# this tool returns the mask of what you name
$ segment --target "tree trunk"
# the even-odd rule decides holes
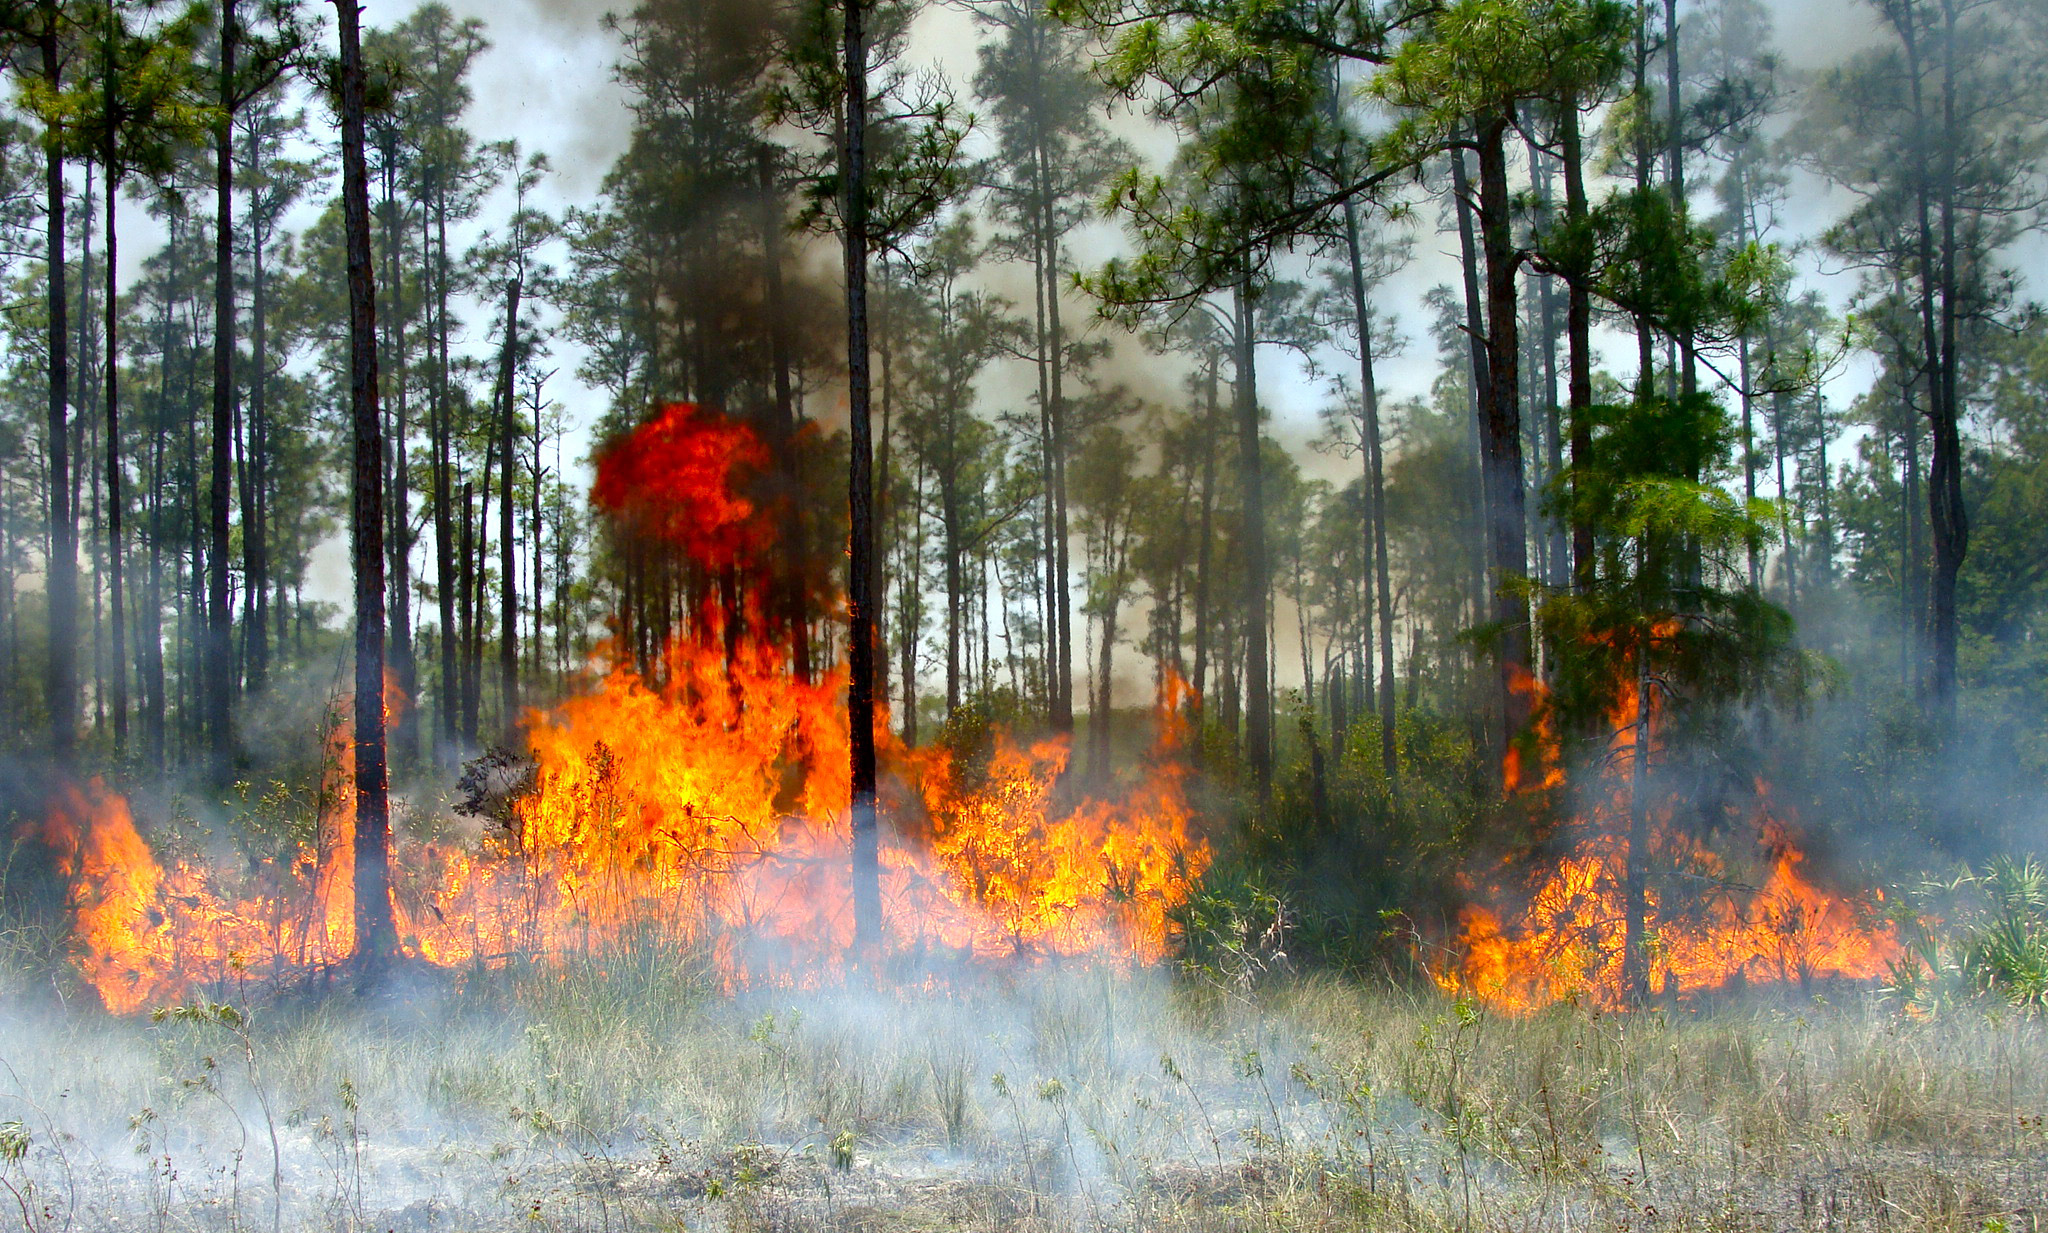
[[[1472,567],[1478,580],[1470,597],[1474,623],[1482,620],[1487,607],[1488,556],[1485,529],[1488,525],[1488,490],[1486,485],[1482,422],[1492,399],[1481,284],[1481,262],[1474,226],[1473,196],[1464,150],[1455,147],[1451,152],[1453,195],[1458,227],[1467,344],[1473,391],[1471,444],[1476,488],[1472,495],[1474,509],[1478,511],[1481,530],[1474,548]]]
[[[776,444],[776,462],[786,511],[781,530],[786,555],[779,579],[781,619],[786,625],[793,671],[799,681],[808,682],[811,676],[809,626],[801,548],[803,527],[799,497],[801,481],[793,448],[796,427],[790,353],[783,308],[784,292],[782,244],[784,221],[774,178],[773,147],[764,142],[758,153],[758,166],[768,337],[773,384],[774,410],[771,438]],[[886,394],[881,449],[884,460],[880,483],[883,500],[887,500],[889,479],[886,461],[889,448]],[[885,679],[877,693],[886,700],[888,693]],[[877,668],[885,676],[885,656]],[[885,388],[887,361],[884,351]]]
[[[847,316],[850,461],[849,470],[849,718],[851,869],[854,928],[854,962],[874,964],[882,937],[878,840],[876,748],[874,738],[874,524],[867,289],[868,240],[866,159],[867,97],[866,0],[844,0],[842,64],[845,80],[841,166]]]
[[[1486,338],[1488,386],[1483,427],[1488,544],[1494,594],[1493,620],[1497,626],[1500,700],[1504,739],[1512,740],[1528,721],[1526,694],[1514,686],[1528,672],[1530,640],[1528,603],[1515,587],[1528,573],[1524,505],[1525,497],[1518,383],[1517,267],[1519,263],[1513,240],[1505,146],[1508,117],[1499,115],[1486,118],[1478,127],[1479,198],[1478,221],[1486,265],[1487,307]]]
[[[268,237],[268,221],[251,209],[251,339],[252,351],[249,409],[254,510],[245,517],[244,535],[248,543],[254,604],[247,615],[248,690],[260,694],[267,685],[269,662],[269,463],[269,428],[267,412],[267,284],[264,252]],[[251,132],[250,165],[259,166],[260,144],[256,132]]]
[[[1936,378],[1941,388],[1932,438],[1929,493],[1934,552],[1932,599],[1932,696],[1938,719],[1951,731],[1955,723],[1959,629],[1956,582],[1968,549],[1969,523],[1963,496],[1958,375],[1958,272],[1956,145],[1960,138],[1956,115],[1955,54],[1956,0],[1941,0],[1943,35],[1941,54],[1943,139],[1941,143],[1940,334]]]
[[[1054,615],[1058,626],[1056,684],[1060,698],[1054,713],[1055,730],[1070,733],[1073,727],[1073,673],[1071,568],[1069,553],[1069,502],[1066,467],[1068,449],[1064,384],[1064,340],[1058,291],[1059,266],[1057,236],[1048,240],[1047,293],[1047,321],[1052,361],[1050,367],[1050,413],[1052,456],[1055,566],[1056,582]]]
[[[522,286],[519,277],[510,282],[499,383],[502,398],[500,426],[500,591],[501,599],[499,660],[503,739],[507,748],[517,748],[520,699],[518,672],[518,591],[514,533],[515,519],[514,483],[515,475],[515,370],[517,362],[518,314]]]
[[[1680,73],[1680,47],[1676,0],[1663,0],[1664,36],[1667,83],[1667,130],[1666,137],[1669,184],[1674,209],[1682,221],[1688,205],[1685,181],[1684,116],[1682,104],[1682,79]],[[1697,392],[1697,344],[1695,327],[1689,319],[1681,322],[1675,333],[1680,359],[1680,394],[1689,399]],[[1696,548],[1689,550],[1689,569],[1696,574],[1699,567]],[[1697,483],[1701,477],[1695,473],[1690,478]]]
[[[1199,520],[1194,581],[1194,619],[1193,678],[1195,717],[1199,725],[1210,691],[1208,676],[1212,623],[1209,584],[1213,554],[1213,524],[1216,482],[1216,446],[1220,431],[1219,375],[1220,357],[1212,353],[1208,358],[1204,384],[1204,415],[1200,436],[1203,445]]]
[[[480,700],[474,652],[478,628],[479,564],[478,526],[476,515],[474,481],[464,479],[461,492],[459,564],[458,568],[459,614],[459,733],[468,750],[475,750],[478,739]],[[488,466],[484,474],[488,483]]]
[[[391,483],[389,507],[389,585],[390,657],[396,685],[402,696],[395,709],[392,760],[406,766],[415,762],[419,755],[418,722],[418,672],[411,611],[411,558],[413,543],[410,524],[409,416],[407,344],[403,278],[400,272],[402,241],[397,198],[396,150],[387,148],[383,156],[381,213],[389,320],[382,336],[390,349],[380,364],[380,374],[393,382],[393,439],[388,443]]]
[[[1243,505],[1241,532],[1245,573],[1242,601],[1245,626],[1245,690],[1247,759],[1258,795],[1263,800],[1270,794],[1273,754],[1268,668],[1267,596],[1269,587],[1265,533],[1262,451],[1255,371],[1256,339],[1256,310],[1249,285],[1241,281],[1234,290],[1236,365],[1236,426]]]
[[[1566,326],[1568,357],[1567,392],[1572,508],[1571,521],[1573,585],[1582,596],[1595,584],[1597,563],[1592,523],[1580,504],[1587,497],[1580,485],[1592,466],[1592,395],[1590,270],[1586,268],[1583,246],[1589,221],[1589,207],[1584,178],[1584,158],[1578,100],[1568,95],[1561,104],[1560,129],[1567,228],[1573,238],[1572,270],[1568,271]]]
[[[126,635],[125,564],[118,400],[118,337],[116,201],[119,181],[109,157],[106,178],[104,323],[105,351],[103,378],[105,391],[104,440],[109,580],[109,640],[111,684],[111,715],[114,749],[117,757],[126,753],[128,700],[128,651]]]
[[[433,453],[433,517],[435,532],[437,606],[439,611],[438,654],[440,665],[438,760],[446,760],[457,746],[461,694],[457,655],[458,645],[455,613],[457,581],[452,501],[452,410],[449,386],[450,369],[448,303],[449,262],[447,258],[445,189],[436,192],[432,215],[437,225],[438,245],[429,237],[422,237],[435,276],[437,369],[434,396],[430,410]]]
[[[949,723],[961,704],[964,585],[962,574],[962,541],[957,483],[957,461],[949,445],[939,478],[946,603],[947,662],[946,667],[946,715]]]
[[[350,316],[350,400],[353,454],[352,547],[355,611],[354,737],[356,812],[354,855],[355,968],[363,982],[373,981],[398,952],[390,879],[390,829],[385,734],[384,689],[385,593],[383,535],[381,425],[378,414],[375,312],[364,125],[366,82],[360,42],[360,10],[357,0],[334,0],[339,21],[343,195]]]
[[[60,765],[71,761],[78,725],[77,641],[78,600],[77,531],[72,486],[67,419],[68,384],[70,379],[67,282],[65,269],[66,225],[66,188],[63,156],[55,143],[45,145],[45,171],[49,374],[46,425],[49,478],[48,652],[46,683],[51,749]],[[44,82],[54,91],[62,85],[55,0],[46,0],[41,7],[45,27],[39,41]]]
[[[1397,783],[1398,771],[1395,696],[1393,687],[1392,604],[1387,539],[1384,470],[1374,355],[1375,345],[1363,271],[1362,246],[1355,204],[1347,198],[1344,205],[1351,297],[1360,356],[1362,439],[1368,498],[1366,555],[1373,578],[1369,589],[1378,606],[1376,623],[1368,616],[1368,627],[1377,624],[1381,682],[1379,691],[1382,768],[1390,785]]]
[[[1649,830],[1648,802],[1646,798],[1650,740],[1651,678],[1649,666],[1651,632],[1647,625],[1639,631],[1635,657],[1637,705],[1631,751],[1629,825],[1624,880],[1624,949],[1622,971],[1623,996],[1630,1005],[1640,1006],[1647,1000],[1649,951],[1646,930]],[[1638,575],[1644,568],[1642,543],[1638,542]]]
[[[223,0],[220,21],[220,109],[215,135],[215,308],[213,363],[208,624],[205,651],[205,723],[214,779],[224,780],[233,757],[232,700],[234,691],[232,614],[230,606],[230,492],[235,394],[236,321],[233,240],[233,152],[232,123],[239,26],[235,0]]]

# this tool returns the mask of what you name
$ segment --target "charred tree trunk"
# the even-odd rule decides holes
[[[208,622],[205,649],[205,723],[213,777],[223,779],[233,758],[232,701],[234,690],[232,615],[230,605],[230,490],[235,397],[236,316],[233,241],[234,156],[232,126],[239,27],[235,0],[223,0],[220,21],[220,109],[215,135],[215,271],[209,564],[208,573]]]
[[[364,982],[373,981],[398,951],[390,878],[390,830],[385,735],[384,684],[385,582],[384,576],[381,425],[378,414],[375,309],[365,144],[366,82],[360,40],[360,8],[355,0],[334,0],[339,20],[343,194],[349,300],[350,400],[353,454],[352,547],[355,588],[355,649],[354,738],[356,807],[354,900],[357,973]]]
[[[1591,409],[1592,405],[1591,318],[1590,272],[1584,251],[1590,212],[1585,185],[1581,116],[1576,98],[1568,96],[1562,104],[1560,122],[1566,219],[1572,246],[1571,268],[1566,277],[1567,298],[1566,329],[1568,344],[1567,412],[1573,507],[1571,517],[1573,584],[1582,595],[1595,584],[1596,563],[1592,522],[1579,503],[1585,497],[1580,485],[1592,466]]]
[[[1477,214],[1486,267],[1487,307],[1486,338],[1488,386],[1483,423],[1483,469],[1494,604],[1492,618],[1497,627],[1500,701],[1504,740],[1512,740],[1528,721],[1526,695],[1515,684],[1528,673],[1530,650],[1528,605],[1517,586],[1528,574],[1525,526],[1525,486],[1518,383],[1517,271],[1520,261],[1513,242],[1505,143],[1509,120],[1504,114],[1483,118],[1477,130],[1479,208]]]
[[[849,684],[850,815],[855,962],[873,963],[882,935],[879,871],[876,751],[874,737],[874,525],[867,286],[868,245],[866,139],[868,116],[866,18],[867,0],[844,0],[842,64],[846,89],[840,159],[848,337],[849,427]]]

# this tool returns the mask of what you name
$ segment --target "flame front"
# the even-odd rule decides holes
[[[1656,753],[1661,706],[1642,715],[1640,686],[1625,688],[1610,715],[1603,779],[1588,814],[1569,823],[1569,845],[1509,912],[1480,902],[1464,907],[1449,957],[1429,965],[1432,978],[1447,992],[1469,993],[1497,1010],[1524,1014],[1564,1000],[1619,1010],[1628,1004],[1625,977],[1630,811],[1645,809],[1648,839],[1643,864],[1659,873],[1644,889],[1644,968],[1650,995],[1665,999],[1743,985],[1804,984],[1823,979],[1872,980],[1885,976],[1903,951],[1894,924],[1879,918],[1880,891],[1861,897],[1830,893],[1801,871],[1806,859],[1759,781],[1750,822],[1763,876],[1730,867],[1729,862],[1674,824],[1675,801],[1634,801],[1640,786],[1632,776],[1639,734]],[[1561,789],[1567,779],[1542,685],[1531,678],[1521,684],[1537,706],[1529,750],[1510,750],[1502,770],[1509,793]],[[1495,887],[1486,897],[1498,902],[1516,897]],[[1659,887],[1687,888],[1682,896]]]
[[[751,600],[737,609],[711,601],[645,676],[626,657],[591,691],[524,718],[528,764],[505,763],[514,779],[530,766],[531,782],[499,784],[481,833],[449,841],[402,834],[392,860],[401,944],[416,959],[453,969],[595,952],[656,937],[702,947],[729,982],[806,982],[831,976],[852,940],[844,670],[802,680]],[[1064,782],[1070,746],[1063,737],[1024,743],[999,734],[984,767],[960,767],[941,749],[909,750],[878,729],[884,761],[882,887],[890,952],[901,958],[1033,961],[1084,955],[1151,963],[1169,951],[1169,915],[1209,863],[1209,849],[1193,832],[1179,756],[1184,687],[1171,682],[1159,701],[1156,747],[1137,777],[1106,797],[1081,797]],[[194,856],[163,864],[135,828],[126,802],[100,784],[63,794],[44,833],[72,885],[79,972],[121,1014],[237,980],[281,981],[335,964],[352,954],[353,781],[348,731],[335,725],[318,837],[287,862],[241,876]],[[712,570],[742,571],[769,541],[768,515],[737,492],[735,479],[766,457],[742,426],[688,408],[661,415],[601,462],[596,501]]]

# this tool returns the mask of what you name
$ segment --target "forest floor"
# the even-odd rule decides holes
[[[12,979],[0,1010],[0,1224],[39,1230],[758,1230],[1644,1230],[2039,1230],[2048,1224],[2048,1024],[1968,1009],[1912,1020],[1864,995],[1746,1000],[1699,1011],[1612,1015],[1564,1005],[1530,1018],[1502,1018],[1437,995],[1308,978],[1246,996],[1149,974],[1079,969],[990,974],[885,993],[762,991],[710,994],[695,965],[655,953],[433,988],[371,1006],[345,993],[258,1005],[248,1014],[125,1019],[38,1003]]]

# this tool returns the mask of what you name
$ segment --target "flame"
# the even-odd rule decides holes
[[[1807,860],[1765,784],[1758,781],[1751,821],[1761,877],[1741,869],[1673,824],[1674,801],[1646,802],[1649,840],[1646,866],[1666,874],[1645,887],[1644,932],[1649,993],[1663,999],[1744,985],[1805,984],[1818,979],[1874,980],[1885,976],[1904,950],[1892,922],[1877,919],[1882,893],[1854,896],[1825,891],[1801,870]],[[1524,1014],[1561,1001],[1586,1002],[1608,1009],[1625,1008],[1626,881],[1637,734],[1644,731],[1654,755],[1663,704],[1652,692],[1646,721],[1640,689],[1631,682],[1611,707],[1602,781],[1594,807],[1568,827],[1574,840],[1510,912],[1494,905],[1512,896],[1498,890],[1462,910],[1450,957],[1427,965],[1435,982],[1447,992],[1469,993],[1496,1010]],[[1530,677],[1518,683],[1537,704],[1528,751],[1510,749],[1502,775],[1509,793],[1549,792],[1566,784],[1551,712],[1541,683]],[[1652,638],[1668,638],[1678,631],[1674,621],[1654,628]],[[1698,888],[1682,897],[1660,891],[1659,886]]]
[[[752,595],[739,613],[707,601],[645,676],[624,655],[593,689],[523,719],[527,764],[507,763],[485,827],[453,843],[400,834],[391,862],[401,944],[414,959],[456,970],[589,953],[655,935],[704,947],[729,983],[814,982],[837,973],[852,937],[845,669],[801,680]],[[908,750],[877,724],[885,773],[881,878],[888,945],[895,958],[1030,962],[1086,955],[1147,964],[1171,948],[1169,917],[1211,860],[1194,827],[1180,754],[1186,686],[1171,680],[1159,700],[1155,750],[1111,799],[1083,797],[1067,785],[1068,740],[997,737],[984,765],[962,766],[943,749]],[[127,1013],[233,979],[284,981],[353,953],[353,746],[343,705],[331,726],[317,837],[260,879],[240,878],[195,857],[164,866],[138,833],[125,801],[101,784],[63,796],[45,832],[73,889],[78,969],[114,1013]],[[745,479],[767,456],[745,426],[683,406],[666,411],[602,457],[592,500],[706,568],[753,568],[773,541],[771,512],[744,496]]]
[[[592,503],[639,533],[666,542],[700,564],[715,569],[755,559],[772,541],[771,525],[758,504],[744,492],[768,465],[767,446],[746,426],[691,404],[674,404],[597,454]]]
[[[196,982],[219,987],[286,963],[313,969],[341,955],[328,915],[319,909],[317,853],[303,849],[287,864],[262,859],[236,873],[187,856],[163,864],[138,832],[127,801],[96,778],[83,788],[62,785],[43,823],[42,838],[54,854],[57,871],[70,880],[78,970],[112,1012],[125,1014],[178,998]]]

